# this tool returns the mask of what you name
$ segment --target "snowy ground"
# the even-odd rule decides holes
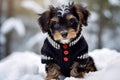
[[[13,53],[9,56],[1,61],[0,62],[0,80],[44,80],[46,74],[45,73],[44,66],[42,63],[41,65],[40,56],[35,54],[36,53],[30,52],[15,52]],[[104,49],[100,49],[102,50],[95,50],[89,53],[89,55],[93,57],[95,61],[95,63],[98,69],[99,70],[95,72],[91,72],[87,74],[86,74],[85,78],[77,79],[72,77],[68,78],[65,78],[65,80],[120,80],[120,53],[114,50]]]

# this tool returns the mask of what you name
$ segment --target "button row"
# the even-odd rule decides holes
[[[63,45],[64,53],[63,51],[64,55],[68,55],[69,53],[69,51],[65,49],[69,48],[68,47],[68,45],[66,44]],[[69,60],[68,57],[64,57],[63,60],[66,62]]]

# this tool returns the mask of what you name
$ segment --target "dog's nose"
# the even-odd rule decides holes
[[[61,34],[63,38],[66,38],[68,33],[66,32],[62,32]]]

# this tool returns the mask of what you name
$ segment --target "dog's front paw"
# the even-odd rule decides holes
[[[95,65],[94,61],[91,56],[90,58],[89,56],[89,60],[86,66],[86,71],[87,73],[91,71],[94,72],[92,71],[97,71],[97,69]]]
[[[46,69],[47,73],[46,80],[59,80],[58,77],[60,74],[59,68],[60,69],[58,65],[54,64],[48,64],[47,66],[46,64]]]
[[[72,67],[72,68],[70,72],[70,74],[72,77],[83,78],[85,74],[84,69],[83,67],[80,67],[78,62],[75,62]]]
[[[76,69],[72,69],[70,72],[70,74],[72,77],[83,78],[85,74],[85,72],[78,72],[78,70]]]

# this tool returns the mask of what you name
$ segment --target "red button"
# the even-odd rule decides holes
[[[66,49],[64,52],[65,55],[68,55],[69,53]]]
[[[68,47],[67,43],[66,45],[65,43],[63,46],[64,49],[67,49]]]
[[[64,61],[67,62],[68,60],[68,58],[66,57],[64,57]]]

